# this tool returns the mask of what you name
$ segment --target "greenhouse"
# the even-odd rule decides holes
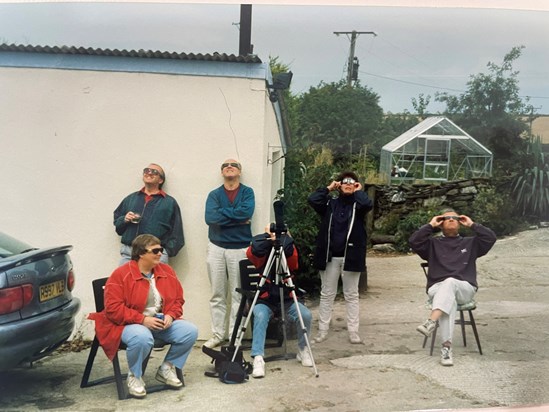
[[[438,116],[428,118],[382,147],[380,162],[380,174],[385,177],[387,182],[398,183],[405,181],[450,181],[491,176],[493,155],[490,151],[446,117]]]

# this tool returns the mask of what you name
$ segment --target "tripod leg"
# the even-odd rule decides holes
[[[269,272],[271,268],[274,257],[274,250],[271,250],[269,257],[260,281],[257,286],[257,290],[255,293],[254,298],[250,306],[249,310],[248,315],[244,324],[241,328],[236,339],[236,344],[232,359],[230,360],[233,362],[235,361],[238,351],[242,344],[242,340],[247,329],[254,308],[257,302],[261,289],[265,283]],[[244,295],[243,298],[244,301]],[[236,323],[235,326],[236,329]],[[233,332],[234,335],[234,329]]]
[[[304,339],[305,339],[306,347],[309,352],[312,362],[313,370],[316,377],[319,377],[318,371],[316,365],[310,344],[309,338],[308,337],[308,333],[304,323],[299,304],[294,290],[291,293],[298,316],[301,329]]]
[[[291,289],[290,294],[292,298],[298,315],[299,323],[308,350],[312,361],[313,370],[316,377],[320,377],[319,376],[318,372],[308,337],[308,333],[304,323],[299,304],[295,291],[295,287],[289,272],[285,255],[282,253],[281,263],[284,273],[289,274],[285,280],[287,287]]]
[[[285,309],[284,296],[284,288],[281,282],[279,289],[280,297],[280,314],[281,320],[280,320],[282,331],[283,339],[284,357],[287,361],[289,358],[287,347],[287,322]],[[278,278],[277,281],[278,283]]]

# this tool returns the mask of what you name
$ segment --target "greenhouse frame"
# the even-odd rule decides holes
[[[442,116],[428,117],[381,148],[380,173],[388,183],[398,183],[404,181],[451,181],[482,177],[490,177],[492,173],[493,154],[489,150],[447,118]]]

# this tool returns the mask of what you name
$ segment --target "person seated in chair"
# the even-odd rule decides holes
[[[434,216],[428,224],[424,225],[411,235],[409,242],[413,251],[428,262],[427,291],[429,298],[432,302],[432,309],[429,319],[417,327],[418,331],[427,337],[431,335],[439,321],[442,342],[441,357],[441,365],[446,366],[452,366],[453,362],[451,345],[456,314],[458,304],[464,304],[472,301],[478,288],[476,266],[476,259],[488,253],[496,241],[496,235],[492,230],[474,221],[466,215],[459,215],[452,209],[445,209],[441,215]],[[460,225],[471,228],[477,236],[463,237],[459,234]],[[433,237],[434,229],[442,229],[442,236]]]
[[[114,271],[106,282],[104,294],[105,309],[98,313],[90,314],[89,318],[95,321],[96,335],[107,357],[112,361],[122,341],[126,346],[126,353],[129,370],[127,384],[130,395],[139,398],[146,397],[145,383],[142,378],[143,373],[142,368],[143,362],[153,349],[155,337],[171,345],[156,375],[156,379],[173,388],[180,388],[183,384],[177,377],[174,367],[182,369],[197,338],[198,332],[197,327],[189,321],[182,319],[184,299],[182,286],[170,265],[160,263],[163,250],[157,237],[149,234],[141,234],[132,241],[131,260]]]
[[[253,310],[253,330],[251,356],[254,358],[252,376],[257,379],[265,376],[264,350],[266,337],[266,333],[269,321],[274,315],[279,316],[281,310],[280,285],[276,283],[276,263],[273,259],[273,264],[266,280],[260,292],[255,306]],[[305,336],[300,324],[298,312],[294,301],[290,294],[296,291],[283,286],[285,317],[296,324],[298,340],[298,350],[297,359],[303,366],[312,367],[313,363],[311,355],[307,346]],[[277,236],[267,227],[265,233],[253,237],[252,242],[246,253],[249,260],[253,263],[255,267],[263,271]],[[280,235],[279,240],[284,252],[289,270],[294,272],[298,267],[298,253],[291,237],[287,232]],[[301,303],[297,302],[308,336],[310,332],[312,318],[311,311]],[[282,282],[285,276],[291,274],[280,274]]]

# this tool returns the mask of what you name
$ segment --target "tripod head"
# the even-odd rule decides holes
[[[275,237],[278,241],[284,233],[285,235],[288,231],[287,226],[284,222],[284,202],[278,200],[273,203],[273,207],[275,216],[275,223],[271,223],[270,228],[270,232],[275,233]]]

